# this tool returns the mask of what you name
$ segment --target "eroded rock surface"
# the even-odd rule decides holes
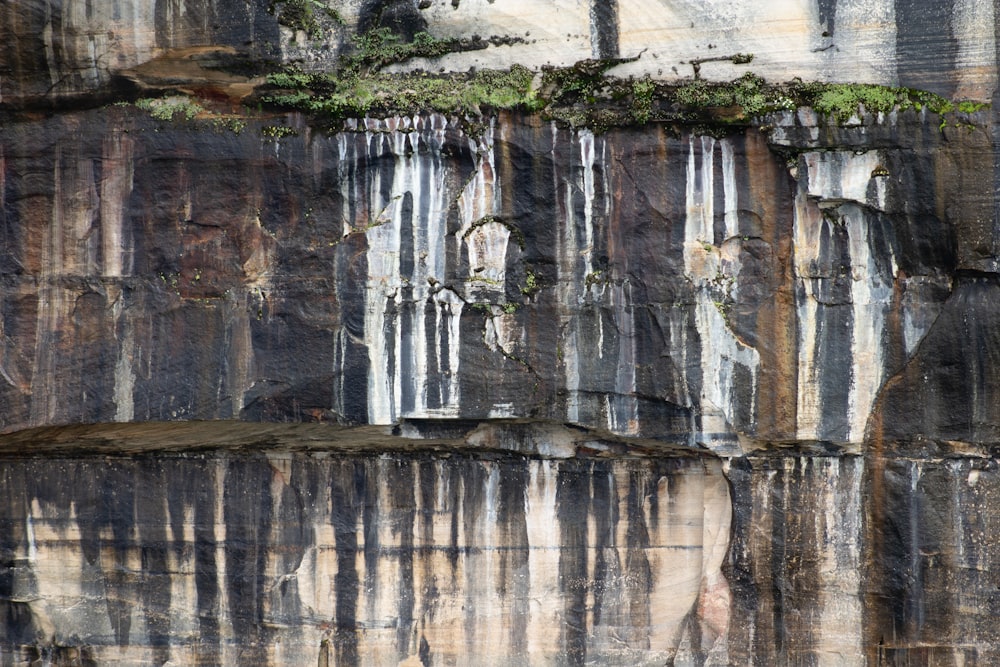
[[[661,664],[679,654],[724,656],[730,592],[721,571],[730,532],[730,491],[719,460],[706,454],[618,451],[612,459],[599,452],[616,444],[566,427],[524,424],[467,426],[474,436],[521,447],[523,454],[455,442],[410,441],[354,430],[343,434],[301,425],[270,429],[268,451],[239,451],[260,433],[250,427],[217,425],[166,425],[171,440],[213,447],[213,451],[163,453],[149,426],[77,429],[46,436],[123,448],[131,454],[78,459],[67,454],[3,459],[0,554],[5,568],[0,590],[4,640],[0,655],[8,664],[37,658],[59,661],[70,646],[89,664],[393,664],[410,658],[418,664],[527,664],[594,661],[604,664]],[[568,448],[561,458],[540,458],[530,441],[559,442]],[[279,448],[307,446],[309,451],[290,453]]]
[[[771,441],[821,441],[858,448],[882,385],[930,352],[923,343],[941,315],[959,318],[989,298],[965,304],[975,272],[993,270],[990,200],[965,193],[990,192],[991,137],[977,126],[940,129],[933,115],[911,111],[836,131],[801,113],[777,115],[771,139],[755,128],[719,139],[655,127],[595,134],[515,115],[496,117],[473,136],[441,115],[361,121],[355,130],[325,136],[290,116],[294,136],[267,139],[262,121],[236,133],[208,122],[161,122],[129,108],[111,108],[3,127],[4,196],[4,282],[3,430],[84,422],[231,419],[387,424],[406,418],[541,418],[734,453]],[[884,418],[901,425],[908,409],[888,396],[879,406]],[[988,394],[993,386],[988,366],[977,366],[975,385]],[[957,439],[918,427],[910,434]]]
[[[721,107],[646,125],[577,128],[520,110],[457,118],[431,112],[352,119],[334,129],[320,117],[240,107],[267,66],[327,69],[353,48],[352,38],[371,29],[467,40],[449,54],[386,66],[463,72],[472,67],[568,65],[585,58],[624,58],[615,74],[730,79],[750,69],[775,81],[792,78],[899,84],[982,101],[996,97],[995,6],[982,2],[776,3],[383,1],[250,3],[157,2],[150,6],[29,0],[0,20],[0,447],[0,662],[7,664],[393,665],[500,664],[993,664],[998,658],[996,508],[1000,392],[998,322],[997,128],[995,110],[972,105],[941,116],[927,107],[821,115],[806,107],[758,115]]]
[[[0,19],[4,69],[0,70],[0,104],[52,103],[53,97],[71,99],[105,91],[116,75],[172,51],[207,46],[231,47],[251,61],[296,62],[307,68],[328,67],[352,47],[352,36],[382,26],[411,38],[419,30],[443,39],[500,38],[497,43],[408,66],[455,71],[486,67],[505,68],[516,62],[532,67],[570,65],[585,58],[642,57],[620,69],[618,73],[676,80],[697,73],[708,79],[730,80],[748,71],[746,64],[732,64],[734,54],[753,55],[752,71],[776,81],[793,79],[877,83],[917,87],[960,98],[991,99],[996,87],[995,3],[966,0],[927,2],[908,0],[784,0],[763,5],[749,0],[694,2],[675,0],[551,0],[544,2],[477,0],[419,2],[415,0],[251,1],[157,0],[151,3],[21,0]]]

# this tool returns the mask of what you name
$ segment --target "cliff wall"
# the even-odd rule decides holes
[[[783,96],[780,103],[683,103],[690,77],[727,80],[743,74],[911,86],[982,102],[996,98],[995,10],[987,3],[686,3],[348,2],[265,5],[26,2],[0,14],[5,47],[0,82],[0,656],[2,664],[990,664],[998,660],[995,529],[1000,402],[996,106],[950,103],[886,88],[895,104],[851,101],[828,113]],[[380,27],[404,43],[425,31],[449,45],[447,54],[383,63],[390,77],[418,70],[581,64],[549,79],[537,74],[520,102],[446,114],[430,108],[353,118],[287,110],[263,75],[285,64],[284,78],[309,82],[296,99],[319,100],[320,81],[302,73],[344,67]],[[558,77],[582,99],[560,116]],[[641,90],[653,91],[642,123],[635,109]],[[604,71],[626,77],[595,93]]]
[[[954,0],[933,3],[916,0],[782,0],[763,4],[749,0],[694,2],[675,0],[554,0],[547,2],[479,0],[366,0],[310,1],[156,0],[151,3],[21,0],[0,19],[3,68],[0,72],[0,103],[44,102],[54,95],[73,97],[106,89],[115,75],[179,49],[203,46],[228,46],[248,58],[301,63],[307,67],[327,67],[352,46],[352,36],[382,25],[409,35],[425,30],[437,38],[481,38],[478,48],[411,65],[464,72],[470,67],[506,67],[515,62],[531,67],[570,65],[585,58],[642,57],[616,71],[625,75],[649,74],[663,80],[690,77],[696,60],[705,79],[730,80],[748,70],[728,58],[737,53],[753,55],[753,71],[773,81],[794,79],[876,83],[916,87],[959,98],[990,99],[996,87],[996,9],[994,1]]]

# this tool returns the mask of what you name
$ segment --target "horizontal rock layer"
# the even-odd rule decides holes
[[[336,133],[296,114],[236,113],[263,67],[329,68],[370,28],[466,39],[460,52],[394,66],[450,71],[636,56],[615,74],[731,79],[749,70],[769,78],[896,83],[979,100],[996,98],[996,3],[821,0],[777,3],[400,1],[236,3],[171,0],[144,5],[27,0],[0,17],[0,108],[0,184],[0,664],[396,665],[495,664],[991,664],[997,661],[995,516],[999,425],[996,109],[937,116],[925,109],[821,118],[805,107],[728,125],[653,124],[595,133],[516,113],[471,120],[432,115],[353,120]],[[96,105],[151,92],[185,91],[213,111],[168,121],[152,105]],[[700,120],[733,114],[709,108]]]
[[[161,122],[128,108],[110,108],[0,128],[5,245],[1,248],[3,340],[0,428],[7,432],[34,426],[88,422],[223,419],[389,424],[405,419],[540,418],[733,453],[773,441],[821,442],[859,449],[871,418],[882,440],[992,442],[997,381],[994,365],[970,352],[989,338],[997,237],[992,233],[991,137],[978,126],[945,127],[924,111],[869,117],[854,127],[829,127],[803,111],[774,116],[770,137],[754,128],[719,139],[656,128],[595,135],[513,115],[494,119],[472,134],[440,115],[361,122],[354,131],[320,135],[293,115],[281,138],[267,138],[275,126],[251,123],[238,133],[207,121]],[[929,368],[950,354],[956,362]]]
[[[468,424],[469,431],[509,443],[578,441],[555,459],[529,446],[521,452],[469,449],[474,440],[416,441],[367,431],[298,425],[261,427],[220,423],[73,427],[3,438],[4,447],[31,440],[104,447],[104,454],[3,455],[0,479],[0,617],[4,618],[0,656],[5,664],[275,664],[662,664],[849,664],[994,662],[1000,649],[995,627],[997,549],[989,536],[996,530],[997,465],[995,459],[971,458],[931,461],[892,457],[758,454],[723,462],[704,454],[619,449],[612,458],[598,452],[601,438],[546,424]],[[173,453],[162,452],[164,439],[178,444]]]
[[[642,57],[616,71],[621,74],[648,74],[660,79],[677,79],[695,74],[718,80],[731,80],[749,69],[772,80],[859,81],[917,87],[949,95],[987,100],[996,90],[996,3],[971,0],[926,1],[908,0],[783,0],[762,5],[748,0],[690,2],[675,0],[553,0],[546,2],[476,0],[418,3],[412,0],[344,0],[339,2],[160,0],[151,3],[23,0],[0,20],[3,67],[0,71],[0,105],[46,104],[103,91],[115,76],[166,55],[168,59],[148,73],[180,85],[193,83],[191,66],[171,55],[192,47],[227,46],[239,51],[238,63],[261,61],[299,63],[306,67],[328,67],[352,47],[352,36],[382,25],[410,37],[421,30],[440,38],[500,37],[497,45],[407,64],[432,70],[466,71],[469,67],[507,67],[516,62],[532,67],[572,64],[585,58]],[[734,54],[753,54],[752,66],[731,64]]]
[[[96,458],[6,458],[2,459],[0,526],[0,617],[4,620],[0,657],[6,665],[39,658],[62,664],[73,651],[87,664],[252,664],[257,665],[444,664],[661,664],[679,653],[723,655],[730,591],[721,570],[730,531],[730,492],[719,461],[706,455],[543,459],[511,453],[479,454],[386,444],[352,431],[353,449],[346,451],[313,441],[310,453],[139,453]],[[140,448],[148,425],[116,430],[88,429],[79,442],[102,438]],[[175,437],[216,445],[231,438],[222,427],[168,428]],[[566,440],[566,429],[510,425],[494,435],[512,442],[518,434]],[[302,427],[276,429],[272,435],[288,445],[301,444]]]

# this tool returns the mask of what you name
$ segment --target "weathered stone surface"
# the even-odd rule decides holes
[[[990,100],[996,87],[995,3],[972,0],[923,1],[913,0],[784,0],[762,4],[748,0],[693,2],[674,0],[552,0],[544,2],[473,0],[431,2],[422,10],[414,0],[344,0],[329,3],[301,0],[237,2],[193,0],[157,0],[151,3],[23,0],[0,17],[0,39],[5,67],[0,72],[0,104],[51,103],[53,96],[70,98],[104,89],[118,71],[133,68],[172,50],[203,46],[229,46],[250,58],[301,63],[307,67],[328,66],[351,45],[352,35],[381,25],[407,35],[423,29],[438,38],[501,37],[505,43],[409,65],[462,72],[470,67],[509,67],[514,61],[535,68],[545,65],[570,65],[582,59],[642,55],[638,62],[616,69],[621,74],[649,74],[657,78],[676,79],[693,75],[692,61],[704,61],[699,73],[707,79],[730,80],[748,71],[747,65],[732,65],[730,55],[753,54],[752,71],[774,80],[860,81],[917,87],[963,98]],[[296,16],[308,11],[316,28],[304,31],[301,20],[280,19],[289,6]],[[324,8],[334,9],[338,20],[327,15]]]
[[[652,128],[595,135],[515,116],[501,116],[474,137],[440,115],[364,122],[366,129],[327,136],[289,118],[299,135],[263,141],[258,123],[236,133],[204,123],[166,123],[117,107],[0,128],[7,185],[4,196],[4,334],[2,430],[83,422],[232,418],[390,424],[404,418],[543,418],[734,453],[773,440],[823,441],[859,448],[881,385],[928,353],[921,343],[939,316],[965,317],[961,272],[994,270],[992,245],[970,244],[990,218],[991,139],[981,128],[940,130],[931,116],[910,111],[838,131],[789,114],[775,118],[774,151],[757,129],[720,139]],[[937,433],[938,423],[958,413],[950,405],[905,431],[912,437],[963,439],[962,432]],[[888,420],[901,426],[910,410],[887,394]],[[987,396],[994,385],[984,370],[972,377]]]
[[[473,137],[439,115],[365,122],[357,131],[325,136],[290,116],[298,135],[264,141],[256,124],[236,133],[204,123],[164,123],[121,107],[10,124],[3,128],[3,430],[91,422],[226,419],[317,422],[310,431],[104,426],[91,433],[46,431],[7,435],[8,447],[58,458],[6,460],[9,583],[4,651],[52,655],[71,645],[101,664],[121,645],[134,660],[224,663],[240,660],[313,663],[319,655],[384,664],[429,650],[432,664],[475,661],[485,650],[502,662],[591,659],[622,664],[660,660],[877,662],[886,650],[918,657],[927,641],[985,657],[996,648],[975,603],[942,602],[965,557],[935,560],[918,546],[952,539],[935,529],[921,537],[899,532],[942,512],[970,525],[957,539],[993,559],[985,534],[992,515],[978,495],[961,511],[937,478],[967,481],[992,469],[989,457],[947,464],[880,457],[919,443],[986,456],[995,440],[991,278],[995,253],[970,241],[990,214],[991,138],[980,129],[941,128],[926,112],[865,119],[855,128],[830,128],[804,112],[775,117],[769,139],[756,129],[719,139],[652,128],[594,134],[504,115]],[[648,554],[679,548],[669,526],[687,523],[691,505],[699,558],[673,557],[637,580],[620,571],[602,584],[603,539],[627,568],[633,507],[642,508]],[[99,459],[71,454],[239,445],[258,453]],[[350,588],[337,564],[346,553],[324,527],[347,511],[357,579]],[[511,416],[577,424],[607,434],[581,437],[563,427],[475,426]],[[780,456],[759,453],[776,441],[855,456]],[[435,531],[473,518],[457,559]],[[631,460],[614,438],[645,438],[655,457]],[[970,614],[968,626],[923,621],[931,590],[942,618]],[[732,461],[672,454],[665,443],[712,448]],[[498,503],[501,486],[518,495],[516,521]],[[321,422],[387,425],[383,433],[336,429]],[[445,487],[476,497],[474,508],[448,503]],[[730,508],[722,471],[732,484],[733,533],[723,565]],[[529,562],[527,579],[508,574],[509,557]],[[559,459],[604,450],[626,459]],[[564,505],[584,514],[560,515],[559,493],[577,493]],[[403,591],[405,572],[424,577]],[[110,514],[88,519],[84,506]]]
[[[71,646],[90,664],[394,664],[409,658],[419,664],[661,664],[679,654],[724,656],[729,589],[720,569],[726,553],[731,510],[727,483],[718,460],[708,455],[543,458],[500,452],[473,455],[421,446],[402,449],[352,431],[352,449],[345,451],[306,428],[311,452],[142,453],[145,426],[113,429],[76,429],[63,437],[84,441],[104,438],[135,453],[131,456],[3,458],[2,468],[0,616],[4,621],[1,657],[8,663],[38,659],[59,661]],[[235,440],[222,429],[191,424],[166,429],[176,438],[210,446]],[[271,438],[286,445],[301,444],[302,426],[272,429]],[[581,434],[562,427],[539,427],[539,439],[570,441]],[[497,437],[511,442],[538,429],[511,424]]]
[[[469,50],[396,66],[463,71],[470,67],[569,64],[583,58],[643,55],[615,71],[673,80],[691,74],[727,80],[749,69],[768,77],[895,83],[981,100],[996,98],[996,3],[969,2],[565,2],[360,0],[335,4],[342,23],[313,1],[314,34],[288,28],[301,3],[156,2],[152,6],[27,0],[0,19],[0,200],[0,661],[5,664],[956,664],[997,662],[996,470],[1000,439],[998,151],[995,108],[940,116],[926,109],[821,117],[806,107],[726,124],[711,117],[591,132],[515,111],[464,120],[428,113],[353,121],[336,133],[301,115],[238,111],[264,61],[327,68],[366,29],[386,27],[406,36],[501,38]],[[147,92],[185,92],[213,109],[197,118],[162,120],[134,105],[97,105]],[[710,58],[753,52],[752,67]]]

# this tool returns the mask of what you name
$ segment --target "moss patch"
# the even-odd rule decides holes
[[[189,120],[194,119],[197,115],[205,112],[204,107],[185,96],[172,96],[161,98],[145,98],[137,100],[134,104],[137,108],[147,112],[156,120],[169,121],[179,117]]]
[[[803,96],[811,98],[811,105],[819,113],[832,115],[840,122],[859,112],[862,106],[868,112],[888,112],[896,109],[903,111],[913,108],[919,111],[925,108],[934,113],[941,115],[958,110],[963,113],[972,113],[989,105],[966,101],[956,103],[930,92],[913,89],[854,83],[856,84],[803,84],[799,86]]]
[[[179,95],[171,95],[166,97],[156,98],[141,98],[132,103],[122,102],[116,103],[116,106],[128,107],[132,106],[147,113],[156,120],[175,123],[196,121],[205,124],[217,130],[225,130],[239,135],[247,126],[246,116],[226,113],[218,113],[206,108],[196,101],[187,96]]]
[[[342,57],[333,72],[307,73],[291,69],[273,73],[253,101],[279,110],[304,110],[336,129],[346,118],[432,111],[460,117],[469,122],[495,110],[522,109],[573,127],[588,127],[599,133],[609,128],[657,122],[683,123],[710,132],[730,132],[734,126],[748,126],[767,113],[807,106],[842,123],[863,108],[869,112],[925,108],[937,114],[972,113],[987,105],[970,102],[953,102],[929,92],[867,84],[788,83],[775,85],[750,72],[726,84],[695,78],[681,84],[667,84],[647,78],[619,78],[606,74],[613,67],[633,59],[586,60],[565,68],[545,68],[537,74],[518,64],[504,71],[490,70],[434,74],[421,71],[387,74],[380,71],[388,65],[418,57],[433,58],[457,51],[483,48],[504,38],[462,40],[438,39],[420,32],[408,42],[385,27],[355,37],[351,53]],[[749,62],[749,55],[738,62]]]
[[[323,33],[323,25],[318,17],[325,16],[331,23],[342,26],[346,23],[339,13],[319,0],[275,0],[268,6],[268,13],[276,15],[279,23],[293,30],[302,31],[312,39],[319,39]]]
[[[516,66],[507,71],[484,70],[473,73],[438,75],[419,73],[405,75],[378,73],[366,76],[350,74],[340,76],[323,74],[313,75],[280,73],[269,78],[269,83],[280,90],[273,90],[259,97],[263,103],[277,108],[302,110],[322,117],[331,122],[368,115],[388,115],[421,111],[434,111],[465,116],[479,116],[490,110],[522,108],[536,112],[540,107],[540,103],[530,89],[533,74],[525,68]]]

